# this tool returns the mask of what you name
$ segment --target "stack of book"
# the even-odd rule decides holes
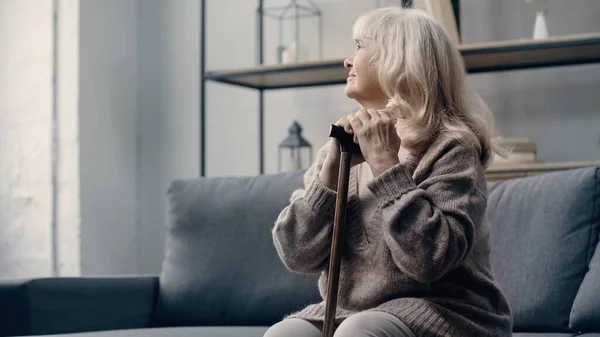
[[[507,138],[502,140],[500,144],[503,146],[506,146],[511,149],[511,151],[506,159],[499,156],[495,157],[493,165],[507,165],[514,164],[533,163],[537,162],[537,145],[529,140],[528,138]]]

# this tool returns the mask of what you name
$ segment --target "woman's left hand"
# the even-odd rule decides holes
[[[357,139],[364,157],[370,167],[373,174],[376,177],[390,168],[398,164],[399,160],[398,156],[401,144],[401,140],[396,129],[396,120],[387,113],[383,111],[378,111],[374,109],[360,109],[356,114],[348,116],[354,134]]]

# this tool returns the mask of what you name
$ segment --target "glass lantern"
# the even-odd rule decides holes
[[[278,42],[277,47],[277,60],[279,64],[286,64],[318,60],[323,59],[323,30],[322,13],[313,0],[290,0],[288,4],[284,6],[265,7],[258,10],[258,14],[278,20],[277,21]],[[310,45],[315,42],[318,44],[317,49],[318,56],[315,55],[315,46]],[[306,24],[300,25],[303,19]]]
[[[302,135],[302,127],[295,121],[288,130],[289,133],[286,139],[281,142],[279,146],[278,163],[278,171],[280,172],[302,170],[308,169],[312,159],[312,146]]]

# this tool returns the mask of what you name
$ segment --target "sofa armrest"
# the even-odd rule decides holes
[[[25,280],[0,281],[0,336],[15,336],[68,333],[91,331],[143,328],[149,326],[154,309],[158,285],[158,277],[142,277],[44,278]]]
[[[16,280],[2,280],[0,283],[0,336],[9,336],[24,335],[28,333],[29,318],[27,311],[26,291],[25,282]]]

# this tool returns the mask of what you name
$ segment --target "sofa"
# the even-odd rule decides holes
[[[185,337],[260,337],[273,324],[287,314],[319,299],[316,287],[317,275],[289,273],[279,260],[273,245],[270,230],[281,209],[286,206],[292,191],[301,186],[303,171],[249,177],[215,177],[173,181],[167,195],[169,218],[166,227],[166,249],[162,270],[159,275],[151,275],[4,280],[0,282],[0,336],[20,336],[43,335],[106,337],[162,336]],[[515,336],[580,336],[600,337],[600,250],[598,246],[600,226],[600,168],[591,167],[543,174],[536,176],[488,183],[489,194],[487,214],[492,228],[492,263],[495,274],[509,301],[513,311]]]

